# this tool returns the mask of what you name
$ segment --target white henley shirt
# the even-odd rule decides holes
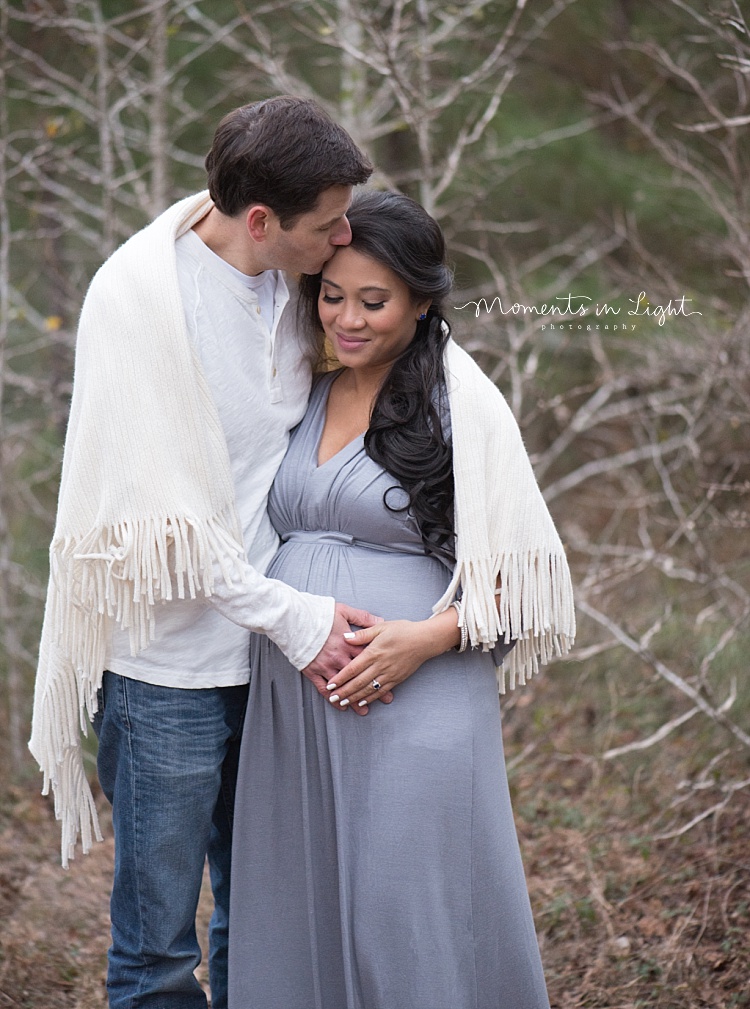
[[[157,611],[155,638],[148,647],[132,657],[128,632],[115,629],[105,667],[121,675],[159,685],[183,688],[203,688],[243,684],[249,679],[249,630],[267,633],[296,668],[302,669],[320,652],[333,623],[334,599],[301,593],[281,582],[263,577],[279,541],[267,514],[268,493],[287,446],[290,430],[302,419],[309,395],[310,369],[298,337],[293,303],[283,274],[276,271],[248,279],[213,253],[192,230],[176,242],[178,275],[188,331],[203,368],[216,405],[227,443],[247,558],[243,584],[226,585],[217,566],[213,596],[165,602]]]

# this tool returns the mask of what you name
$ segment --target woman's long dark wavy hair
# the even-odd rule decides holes
[[[376,397],[364,445],[369,456],[397,479],[410,496],[408,505],[417,522],[426,551],[451,563],[454,558],[454,494],[451,441],[444,436],[440,416],[449,412],[442,355],[451,330],[442,315],[442,303],[452,287],[452,273],[446,263],[444,238],[439,226],[418,203],[399,193],[367,191],[357,194],[347,215],[352,229],[351,248],[390,269],[407,287],[415,305],[430,301],[425,320],[416,321],[414,340],[393,364]],[[302,301],[316,329],[320,331],[317,307],[321,275],[302,278]],[[387,492],[383,500],[390,509]]]

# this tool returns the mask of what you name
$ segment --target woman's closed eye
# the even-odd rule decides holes
[[[322,301],[328,304],[338,304],[343,301],[343,297],[329,294],[322,294]],[[379,302],[362,302],[363,306],[366,310],[378,310],[384,307],[386,301],[381,301]]]

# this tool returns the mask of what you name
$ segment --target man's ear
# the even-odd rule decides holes
[[[268,228],[270,223],[272,212],[267,206],[260,204],[250,206],[246,214],[246,226],[248,233],[253,240],[260,243],[265,241],[268,236]]]

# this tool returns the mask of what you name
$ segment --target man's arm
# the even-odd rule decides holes
[[[276,644],[292,665],[303,673],[323,696],[330,697],[330,692],[326,689],[328,680],[361,651],[361,646],[344,639],[343,635],[351,630],[350,624],[368,628],[380,622],[380,618],[327,597],[301,592],[278,580],[265,577],[245,561],[242,572],[243,581],[227,584],[216,566],[214,588],[207,600],[216,610],[236,624],[256,633],[264,633]]]
[[[336,603],[334,619],[330,634],[323,647],[313,661],[300,671],[311,680],[320,694],[330,700],[331,696],[328,681],[334,676],[362,651],[362,646],[347,638],[353,624],[368,628],[382,622],[382,618],[372,616],[368,612],[356,609],[341,603]],[[393,696],[391,691],[384,691],[381,701],[389,704]],[[345,708],[349,704],[348,700],[341,706]]]

